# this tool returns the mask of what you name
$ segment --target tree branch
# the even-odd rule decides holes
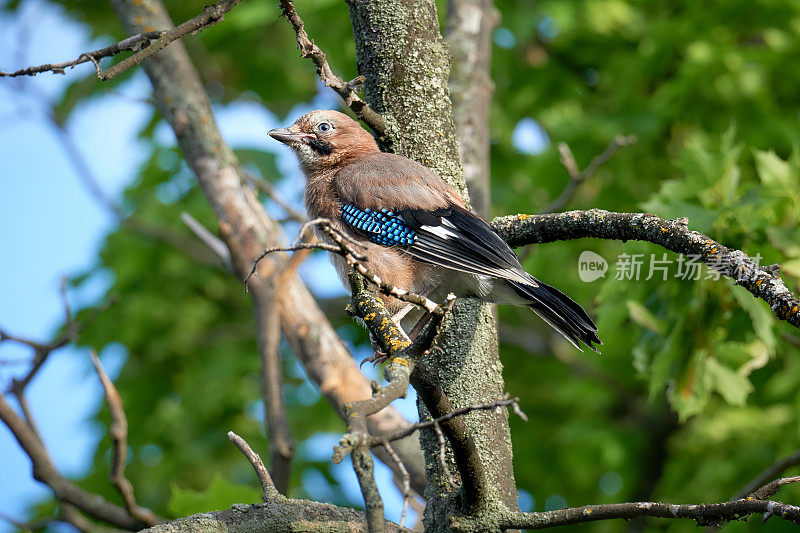
[[[394,434],[380,437],[375,437],[372,441],[373,446],[383,445],[384,441],[389,441],[389,442],[403,438],[415,431],[429,427],[439,426],[443,423],[455,417],[479,410],[491,410],[505,406],[511,406],[515,413],[527,423],[528,417],[520,410],[518,397],[510,398],[508,394],[504,398],[490,403],[470,405],[454,410],[434,419],[419,422],[414,424],[402,431]]]
[[[770,480],[781,474],[790,467],[800,464],[800,449],[792,454],[782,459],[769,467],[762,472],[735,495],[733,500],[742,499],[752,494]]]
[[[237,447],[248,460],[256,473],[262,488],[262,500],[266,502],[274,498],[279,495],[275,485],[260,456],[253,451],[244,439],[232,431],[228,431],[228,437]]]
[[[125,467],[127,463],[127,420],[119,393],[111,380],[103,368],[97,355],[94,350],[90,350],[93,364],[102,384],[112,420],[109,431],[113,444],[109,478],[112,484],[116,487],[123,499],[126,508],[133,517],[150,526],[164,521],[149,509],[140,506],[136,503],[133,486],[125,476]]]
[[[153,56],[175,41],[189,34],[194,34],[223,20],[224,15],[243,0],[221,0],[215,4],[206,6],[201,14],[171,29],[162,31],[150,31],[137,34],[111,46],[98,50],[81,54],[76,60],[68,62],[30,67],[10,73],[0,71],[0,77],[32,76],[42,72],[50,71],[54,73],[63,74],[65,68],[89,61],[93,63],[96,69],[98,78],[103,81],[107,81],[140,64],[148,58]],[[135,51],[135,53],[109,68],[103,71],[99,65],[99,59],[116,55],[124,51]]]
[[[370,398],[346,404],[344,408],[344,417],[347,423],[347,431],[334,451],[333,462],[340,463],[347,453],[351,454],[354,468],[364,499],[369,533],[384,531],[383,503],[374,478],[370,448],[372,444],[367,425],[367,417],[382,410],[397,398],[405,397],[416,354],[406,351],[413,346],[418,349],[417,343],[413,345],[404,338],[382,304],[369,293],[360,275],[352,272],[350,278],[352,294],[351,312],[364,320],[366,325],[387,351],[390,362],[384,373],[388,383],[382,387],[373,384],[374,393]],[[345,239],[340,239],[338,245],[347,246]],[[346,252],[348,256],[352,257],[351,252]],[[388,453],[390,447],[384,446]]]
[[[647,213],[617,213],[594,209],[586,211],[572,211],[558,214],[505,216],[494,219],[491,224],[505,240],[513,247],[534,243],[541,243],[589,237],[625,241],[634,240],[651,242],[674,252],[698,257],[709,267],[725,276],[733,278],[734,284],[743,286],[752,294],[768,303],[776,317],[800,329],[800,300],[788,289],[778,273],[780,268],[776,265],[761,268],[743,252],[725,247],[704,235],[688,229],[688,219],[666,220]]]
[[[463,485],[466,508],[475,512],[489,502],[491,491],[475,441],[470,435],[464,422],[458,415],[478,410],[493,409],[501,404],[492,404],[490,408],[479,405],[456,410],[440,386],[434,382],[429,371],[421,360],[421,355],[433,350],[446,313],[431,313],[412,343],[408,343],[399,333],[388,312],[377,299],[364,289],[363,283],[357,275],[351,274],[352,296],[351,312],[363,319],[372,333],[386,348],[392,364],[387,371],[387,387],[378,387],[372,399],[350,404],[351,414],[345,420],[357,422],[374,409],[379,408],[404,394],[410,382],[436,420],[417,424],[421,428],[434,427],[439,435],[439,457],[443,457],[444,441],[440,428],[443,427],[451,446]],[[359,430],[360,426],[349,424],[347,433],[334,454],[334,461],[340,461],[348,451],[363,453],[360,447],[379,446],[385,442],[380,438],[370,437]],[[361,486],[366,501],[375,496],[369,484]],[[441,310],[448,310],[455,300],[451,296]],[[446,461],[442,461],[444,475],[451,480]],[[356,468],[362,470],[360,476],[372,475],[364,470],[364,465],[359,464]],[[397,434],[398,439],[406,436]]]
[[[280,0],[280,6],[283,14],[291,24],[296,34],[298,47],[303,58],[310,58],[317,68],[317,72],[324,84],[332,89],[341,97],[345,104],[381,138],[385,138],[387,127],[386,119],[374,110],[357,95],[356,90],[360,88],[364,81],[363,75],[347,83],[333,72],[329,65],[325,54],[309,37],[304,28],[304,23],[295,9],[291,0]]]
[[[60,63],[42,65],[33,67],[29,67],[12,72],[8,72],[0,71],[0,77],[34,76],[40,73],[50,71],[56,74],[65,74],[65,68],[73,68],[78,65],[87,62],[93,62],[98,72],[98,77],[101,72],[98,65],[99,60],[104,58],[113,56],[125,51],[138,51],[146,47],[153,41],[161,37],[166,32],[160,31],[149,31],[125,39],[113,45],[93,51],[82,53],[77,59]]]
[[[493,526],[499,529],[542,529],[590,522],[602,520],[623,519],[628,520],[647,517],[675,519],[690,519],[696,521],[699,526],[716,525],[724,522],[735,521],[754,514],[762,514],[765,520],[774,515],[792,523],[800,524],[800,507],[770,500],[742,499],[737,501],[709,504],[673,504],[653,502],[636,502],[612,504],[590,505],[538,513],[512,513],[490,525],[483,516],[453,517],[451,524],[456,531],[465,532],[485,531]]]
[[[190,214],[186,212],[181,212],[181,219],[200,241],[204,243],[215,255],[226,270],[232,271],[233,267],[230,252],[225,243],[204,226]]]
[[[256,292],[255,314],[259,351],[262,398],[265,411],[265,428],[270,450],[270,470],[275,486],[280,493],[286,494],[289,488],[291,463],[294,453],[294,445],[291,437],[288,418],[283,393],[283,369],[280,351],[280,321],[277,310],[276,301],[277,288],[274,276],[267,280],[258,281],[269,286]]]
[[[4,394],[0,391],[0,418],[9,429],[22,449],[30,459],[32,463],[34,479],[43,483],[51,489],[57,500],[70,504],[93,517],[113,525],[130,530],[139,530],[148,525],[131,515],[128,510],[112,503],[98,495],[86,492],[62,476],[56,469],[44,445],[28,424],[20,418],[7,402]]]

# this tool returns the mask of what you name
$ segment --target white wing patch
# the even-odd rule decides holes
[[[458,235],[449,229],[442,226],[432,226],[424,225],[420,227],[420,229],[426,231],[446,240],[450,239],[454,239],[458,238]],[[453,225],[448,223],[451,227],[456,228]],[[447,222],[444,218],[442,222]]]

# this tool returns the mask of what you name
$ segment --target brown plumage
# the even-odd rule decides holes
[[[600,343],[594,324],[582,308],[562,293],[526,273],[509,247],[486,222],[467,210],[455,189],[423,165],[402,156],[381,152],[371,135],[347,115],[331,110],[317,110],[302,116],[290,128],[271,130],[270,135],[294,149],[306,178],[305,202],[310,218],[329,218],[336,228],[352,237],[362,246],[368,268],[383,279],[400,288],[440,299],[448,292],[494,302],[528,306],[575,345],[581,341],[594,349],[593,342]],[[343,258],[332,254],[333,262],[346,287],[347,265]],[[405,304],[391,297],[381,297],[384,303],[393,314],[404,308]]]

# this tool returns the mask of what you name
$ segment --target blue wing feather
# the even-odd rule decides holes
[[[416,239],[416,231],[404,223],[403,219],[388,209],[377,211],[369,209],[362,210],[351,204],[347,204],[342,207],[342,215],[345,222],[355,229],[366,235],[373,242],[387,246],[408,246],[414,243]]]

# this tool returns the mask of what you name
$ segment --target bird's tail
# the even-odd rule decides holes
[[[527,306],[580,350],[579,340],[595,351],[600,352],[592,343],[603,344],[597,334],[597,327],[582,307],[559,290],[534,278],[534,284],[525,284],[514,281],[510,282],[519,295],[531,302]]]

